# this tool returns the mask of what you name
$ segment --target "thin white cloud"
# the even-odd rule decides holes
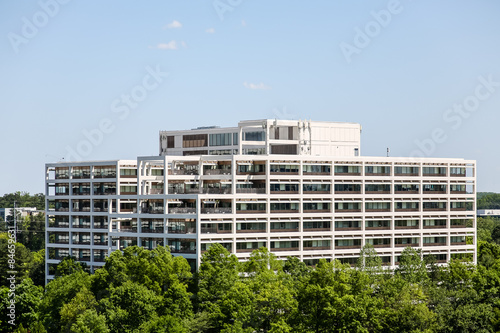
[[[215,33],[215,29],[213,28],[208,28],[210,29],[206,29],[205,32],[211,34]]]
[[[178,48],[177,42],[174,40],[171,41],[167,43],[161,43],[157,44],[156,48],[158,49],[165,50],[177,50]]]
[[[167,29],[172,29],[181,28],[182,26],[182,25],[179,21],[175,20],[165,26],[164,28]]]
[[[256,84],[244,82],[243,84],[246,88],[254,90],[267,90],[271,89],[271,87],[266,85],[263,83]]]
[[[244,20],[241,21],[241,26],[244,26],[242,27],[246,26],[246,21]]]

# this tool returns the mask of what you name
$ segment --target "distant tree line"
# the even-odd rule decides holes
[[[45,195],[41,193],[31,195],[27,192],[17,191],[19,192],[4,194],[0,199],[0,208],[13,208],[15,200],[17,207],[35,207],[39,210],[45,210]]]
[[[500,209],[500,194],[496,193],[486,193],[482,192],[484,193],[478,193],[477,198],[477,209]]]

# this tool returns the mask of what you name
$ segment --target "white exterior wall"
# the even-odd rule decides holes
[[[372,157],[325,157],[302,155],[235,155],[231,156],[184,156],[140,157],[135,161],[114,161],[46,164],[46,180],[47,208],[46,260],[47,266],[57,264],[61,258],[55,257],[55,249],[68,250],[93,268],[104,265],[102,259],[94,258],[94,250],[113,251],[131,243],[150,246],[149,239],[156,239],[158,245],[172,245],[181,239],[184,245],[195,241],[195,250],[178,251],[173,255],[182,255],[196,265],[202,254],[201,245],[218,242],[231,245],[231,250],[241,261],[249,258],[251,250],[237,250],[236,243],[261,242],[281,259],[292,255],[304,260],[314,260],[322,258],[347,260],[358,257],[360,249],[369,239],[388,239],[389,243],[376,249],[379,255],[390,258],[389,266],[394,266],[404,246],[396,244],[398,239],[415,238],[424,254],[445,255],[448,261],[453,254],[470,253],[476,263],[475,160],[429,158],[423,159]],[[116,177],[96,178],[93,171],[84,179],[67,178],[56,179],[53,170],[57,167],[68,167],[70,174],[72,168],[87,166],[92,170],[103,165],[116,165]],[[90,193],[81,195],[71,192],[56,195],[52,188],[76,185],[90,183]],[[187,228],[184,232],[168,232],[168,228],[175,224],[175,220],[192,219],[196,221],[196,230]],[[265,203],[265,211],[248,213],[235,211],[238,203]],[[237,223],[252,223],[253,220],[264,224],[265,230],[258,232],[236,230]],[[115,183],[117,193],[93,194],[94,183]],[[238,173],[238,165],[250,165],[256,162],[264,164],[264,173]],[[330,184],[328,193],[304,193],[303,185],[312,184]],[[335,193],[335,184],[360,184],[360,193]],[[270,184],[298,184],[298,191],[271,193]],[[304,230],[304,223],[309,221],[330,221],[329,227],[319,231]],[[386,193],[367,194],[364,187],[370,184],[387,184],[391,190]],[[419,184],[419,193],[395,193],[395,184]],[[270,206],[275,203],[297,203],[297,211],[273,212]],[[298,230],[271,231],[271,223],[297,222]],[[365,173],[366,166],[386,166],[391,171],[386,175],[370,175]],[[373,202],[390,203],[390,209],[386,211],[366,211],[365,204]],[[418,175],[396,175],[394,169],[399,166],[419,167]],[[322,174],[303,173],[305,165],[323,165],[331,170]],[[236,183],[256,183],[265,182],[264,190],[238,190]],[[366,229],[366,221],[381,220],[389,221],[389,229]],[[340,174],[335,172],[335,166],[361,166],[359,174]],[[271,242],[297,241],[297,249],[271,249]],[[271,172],[271,165],[297,165],[299,172]],[[341,211],[335,208],[336,203],[360,203],[360,211]],[[358,229],[338,230],[334,222],[361,221]],[[402,202],[419,202],[419,208],[415,211],[396,210],[396,204]],[[231,229],[207,233],[210,228],[201,229],[201,224],[215,225],[220,223],[230,224]],[[328,203],[330,208],[317,211],[304,211],[304,203]],[[421,221],[417,228],[398,228],[395,221],[406,219]],[[330,241],[329,245],[318,249],[304,249],[304,241]],[[446,168],[446,175],[423,175],[423,167],[435,167]],[[422,221],[429,219],[446,220],[446,226],[425,228]],[[430,201],[446,203],[446,209],[424,210],[423,204]],[[422,191],[425,184],[446,186],[446,191],[434,193]],[[72,217],[89,217],[91,223],[85,227],[72,225]],[[130,168],[137,165],[137,178],[120,176],[120,169]],[[160,226],[154,231],[141,228],[141,221],[157,220]],[[334,244],[336,240],[360,239],[359,245],[339,247]],[[136,183],[138,194],[121,194],[120,187]],[[203,172],[203,165],[222,165],[229,164],[230,169]],[[107,229],[95,228],[95,218],[106,217],[110,220]],[[202,190],[210,182],[229,186],[227,190]],[[426,237],[444,237],[445,244],[423,244]],[[472,244],[452,244],[452,237],[472,237]],[[66,201],[70,209],[56,211],[49,203]],[[57,216],[67,216],[70,223],[57,226],[50,220]],[[168,184],[178,183],[185,193],[168,193]],[[83,204],[81,200],[88,200],[91,209],[76,212],[73,208],[75,201],[81,208]],[[453,202],[470,202],[470,209],[451,209]],[[190,164],[198,167],[198,175],[179,169]],[[108,211],[96,210],[95,204],[105,200],[108,204]],[[105,244],[94,245],[95,234],[106,236]],[[451,168],[467,168],[467,174],[451,175]],[[452,185],[465,185],[468,191],[450,192]],[[175,207],[182,201],[192,203],[192,208],[180,209]],[[53,242],[56,234],[68,239],[68,244]],[[199,184],[199,190],[188,190],[185,184]],[[204,203],[217,203],[218,208],[203,208]],[[453,219],[464,220],[463,225],[451,226]],[[152,207],[155,201],[159,203],[157,208],[146,211],[145,205]],[[120,208],[121,203],[128,203],[137,208]],[[90,236],[90,242],[81,241],[82,234]],[[90,250],[90,257],[82,256],[82,250]],[[128,225],[126,220],[136,220],[136,226]],[[224,202],[228,203],[228,209],[221,209]],[[157,190],[162,182],[165,189]],[[466,228],[467,220],[472,224]]]
[[[206,128],[181,131],[160,131],[160,155],[181,156],[186,152],[205,150],[211,155],[210,151],[217,150],[236,150],[240,154],[246,154],[246,149],[263,148],[263,154],[270,154],[274,145],[297,145],[297,155],[326,156],[345,156],[352,157],[360,155],[360,143],[361,125],[353,123],[309,121],[295,120],[276,120],[268,119],[263,120],[242,121],[238,123],[238,127],[222,128]],[[212,146],[208,142],[206,146],[183,148],[183,136],[199,134],[219,134],[221,133],[238,133],[239,143],[226,146]],[[242,141],[245,132],[265,131],[264,140],[260,141]],[[167,136],[174,136],[174,147],[167,148]],[[293,127],[293,139],[288,138],[288,127]],[[279,138],[275,138],[276,128],[279,133]]]

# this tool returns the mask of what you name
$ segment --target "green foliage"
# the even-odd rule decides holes
[[[20,284],[25,279],[29,277],[32,270],[33,262],[33,254],[22,244],[17,242],[15,243],[9,243],[9,237],[7,233],[0,233],[0,256],[3,260],[0,260],[0,277],[3,277],[0,281],[0,286],[7,286],[10,282],[5,278],[11,275],[6,272],[12,270],[16,271],[16,284]],[[14,265],[14,269],[10,268],[8,260],[13,258],[15,262]]]
[[[29,192],[17,191],[18,192],[6,194],[0,197],[0,208],[13,208],[15,200],[17,207],[35,207],[39,210],[45,210],[45,195],[41,193],[30,195]]]
[[[359,260],[355,268],[337,261],[320,260],[316,267],[308,267],[296,258],[280,261],[265,248],[255,250],[246,262],[241,263],[223,247],[216,244],[203,254],[199,271],[192,277],[187,259],[172,256],[167,247],[159,247],[152,251],[137,247],[129,247],[124,252],[114,251],[107,260],[105,266],[90,276],[74,258],[66,258],[57,268],[57,277],[46,285],[45,292],[26,275],[17,287],[16,298],[19,314],[16,328],[9,327],[1,318],[0,327],[3,331],[26,332],[102,332],[176,332],[180,333],[209,332],[421,332],[489,332],[500,331],[500,244],[479,241],[478,246],[478,266],[465,261],[454,260],[440,267],[431,255],[422,260],[420,251],[412,248],[404,249],[399,259],[400,265],[394,274],[382,268],[381,261],[373,247],[365,246],[361,251]],[[3,286],[0,290],[0,311],[5,313],[9,289]],[[32,261],[43,262],[43,252],[33,254],[26,250]],[[194,286],[194,295],[187,290],[190,284]]]
[[[482,194],[478,193],[477,198],[477,209],[500,209],[500,194],[496,193],[492,193]]]

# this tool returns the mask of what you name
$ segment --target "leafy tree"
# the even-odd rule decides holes
[[[35,322],[39,319],[37,313],[43,294],[43,288],[39,286],[34,285],[30,278],[25,278],[21,283],[17,285],[14,291],[15,309],[16,315],[15,322],[17,328],[25,327],[29,327],[31,323]],[[0,325],[1,332],[9,332],[13,327],[6,321],[10,319],[6,315],[8,312],[7,307],[9,306],[11,298],[9,287],[1,287],[0,292],[0,311],[3,315],[2,321]]]
[[[141,325],[155,318],[156,313],[162,312],[162,297],[158,295],[153,291],[138,282],[127,281],[116,287],[111,287],[109,297],[101,299],[98,306],[105,315],[109,327],[112,332],[133,332],[139,329]]]
[[[382,301],[383,307],[381,314],[382,329],[378,331],[385,332],[432,332],[436,326],[436,317],[432,311],[428,308],[428,299],[423,288],[419,285],[408,281],[408,274],[405,279],[401,274],[396,274],[391,279],[385,280],[376,297]]]
[[[66,275],[70,275],[76,272],[81,272],[87,270],[87,266],[86,263],[77,261],[75,257],[69,256],[66,257],[62,259],[56,268],[55,275],[55,277],[58,277]]]
[[[11,275],[7,271],[16,271],[15,278],[16,276],[16,285],[19,285],[24,279],[28,278],[31,270],[33,257],[30,251],[22,244],[17,242],[15,243],[9,243],[9,236],[5,233],[0,233],[0,255],[2,259],[0,262],[0,276],[3,277],[0,282],[0,286],[6,286],[11,283],[5,278]],[[9,263],[9,259],[13,259],[14,263]],[[14,264],[13,268],[9,265]]]
[[[61,330],[61,310],[65,304],[71,302],[72,300],[84,287],[89,289],[91,280],[90,275],[82,270],[79,270],[69,275],[64,275],[54,279],[47,284],[45,289],[45,293],[40,305],[40,320],[43,321],[44,327],[50,332],[55,332]]]
[[[231,314],[226,311],[222,306],[223,301],[226,299],[228,291],[232,288],[239,279],[238,264],[238,260],[235,255],[231,254],[220,244],[214,244],[203,254],[197,276],[198,284],[197,300],[199,310],[207,314],[209,323],[205,329],[213,328],[212,331],[220,331],[225,324],[229,324]]]
[[[384,271],[382,265],[382,260],[374,248],[372,244],[367,244],[360,250],[360,256],[357,261],[356,265],[357,269],[367,274],[370,280],[371,285],[384,277],[383,275]]]
[[[421,249],[416,250],[411,247],[406,247],[401,253],[399,261],[399,265],[396,272],[402,276],[402,278],[411,283],[419,283],[423,281],[427,278],[427,270],[426,263],[422,260],[421,255]]]

